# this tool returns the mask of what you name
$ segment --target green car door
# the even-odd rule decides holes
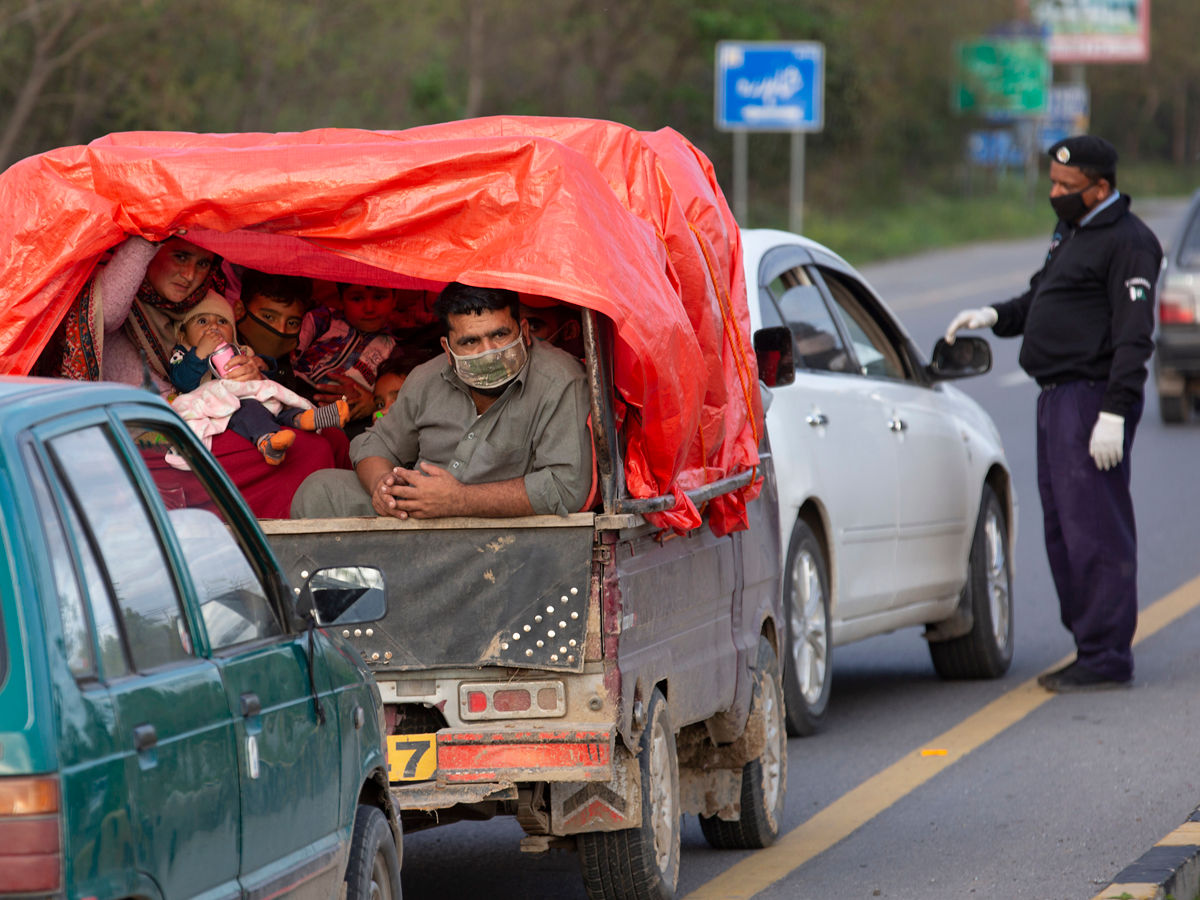
[[[62,422],[39,432],[46,449],[46,467],[79,583],[86,586],[86,615],[91,645],[98,661],[95,681],[86,678],[80,688],[96,709],[111,704],[110,744],[122,763],[115,771],[110,758],[89,759],[78,753],[69,771],[63,766],[68,828],[90,829],[116,815],[118,826],[128,805],[130,859],[123,863],[149,877],[163,896],[239,896],[239,782],[232,718],[219,665],[199,655],[162,537],[117,431],[92,419]],[[74,865],[86,870],[93,857],[86,849],[100,834],[67,834],[68,847],[84,848],[70,858]],[[81,739],[66,728],[62,740]]]
[[[302,631],[289,633],[282,604],[292,602],[281,590],[277,574],[263,570],[238,537],[239,514],[221,494],[199,483],[188,486],[185,505],[179,505],[179,493],[163,482],[159,485],[169,533],[173,536],[196,614],[195,630],[216,671],[224,700],[232,714],[241,795],[240,881],[251,896],[275,896],[303,885],[323,895],[335,895],[343,875],[350,833],[338,824],[351,815],[340,808],[343,749],[328,695],[330,675],[322,657],[323,638]],[[189,452],[189,444],[170,428],[159,427],[155,436],[147,432],[145,423],[139,429],[140,442],[173,446],[195,472],[203,472],[207,461]]]

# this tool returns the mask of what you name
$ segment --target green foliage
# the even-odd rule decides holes
[[[523,114],[609,118],[644,130],[673,126],[710,157],[723,184],[732,182],[732,140],[713,125],[714,50],[718,40],[817,40],[826,45],[825,131],[806,137],[806,204],[811,228],[854,233],[863,254],[900,252],[912,235],[966,235],[978,207],[992,205],[994,224],[1020,184],[983,199],[984,179],[975,177],[958,222],[950,199],[967,193],[961,166],[967,132],[984,124],[951,111],[955,42],[984,34],[1014,16],[1013,0],[978,0],[969,4],[932,4],[909,0],[546,0],[310,0],[302,4],[265,0],[5,0],[0,6],[0,166],[32,153],[122,130],[285,131],[324,127],[400,128],[474,115]],[[1155,0],[1153,58],[1148,66],[1088,66],[1095,130],[1117,139],[1123,163],[1159,162],[1153,193],[1183,192],[1200,148],[1200,59],[1191,40],[1200,29],[1200,5],[1193,0]],[[780,224],[786,217],[790,141],[786,135],[758,134],[750,136],[750,224]]]

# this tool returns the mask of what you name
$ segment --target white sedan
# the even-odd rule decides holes
[[[978,404],[945,381],[988,371],[992,356],[985,340],[959,338],[952,347],[939,340],[930,364],[861,276],[835,252],[800,236],[779,230],[742,230],[750,313],[767,411],[766,419],[777,478],[785,568],[786,647],[784,681],[788,728],[791,735],[811,734],[819,725],[830,699],[832,647],[909,626],[923,626],[936,672],[946,678],[995,678],[1007,671],[1012,655],[1011,553],[1015,536],[1015,498],[1002,444],[994,423]]]

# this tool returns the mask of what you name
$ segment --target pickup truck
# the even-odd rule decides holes
[[[331,129],[296,135],[116,134],[18,166],[38,207],[9,236],[28,251],[14,280],[10,338],[0,333],[0,361],[23,368],[103,254],[130,234],[161,238],[184,226],[188,240],[239,266],[324,280],[393,288],[415,307],[451,281],[511,290],[568,308],[581,324],[595,462],[593,499],[570,515],[499,519],[263,519],[261,525],[287,576],[298,584],[315,570],[366,561],[384,570],[388,613],[374,623],[336,626],[370,668],[383,701],[391,796],[407,830],[496,815],[514,816],[525,832],[522,850],[577,847],[586,890],[593,897],[671,897],[678,883],[681,814],[698,814],[705,837],[717,848],[762,848],[779,834],[786,792],[787,756],[780,669],[782,565],[772,457],[766,436],[737,227],[705,156],[674,131],[640,132],[606,121],[500,117],[388,132]],[[61,227],[82,238],[45,245]]]
[[[401,829],[388,792],[381,698],[357,652],[340,637],[341,629],[385,614],[384,584],[377,569],[344,565],[289,582],[231,482],[176,413],[154,393],[119,385],[2,377],[0,381],[0,644],[0,897],[400,897]]]

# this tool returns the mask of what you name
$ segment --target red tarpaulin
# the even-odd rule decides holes
[[[676,509],[653,517],[657,523],[683,531],[699,525],[698,513],[682,492],[756,465],[762,417],[737,226],[705,156],[670,128],[648,134],[605,121],[497,116],[391,132],[333,129],[287,134],[123,133],[24,159],[0,175],[0,373],[26,374],[102,255],[132,234],[159,241],[178,228],[187,228],[187,239],[244,266],[317,278],[401,287],[457,281],[554,297],[609,317],[617,329],[615,380],[624,401],[636,411],[626,417],[626,481],[633,497],[676,494]],[[712,525],[720,533],[744,527],[744,503],[758,485],[712,503]]]

